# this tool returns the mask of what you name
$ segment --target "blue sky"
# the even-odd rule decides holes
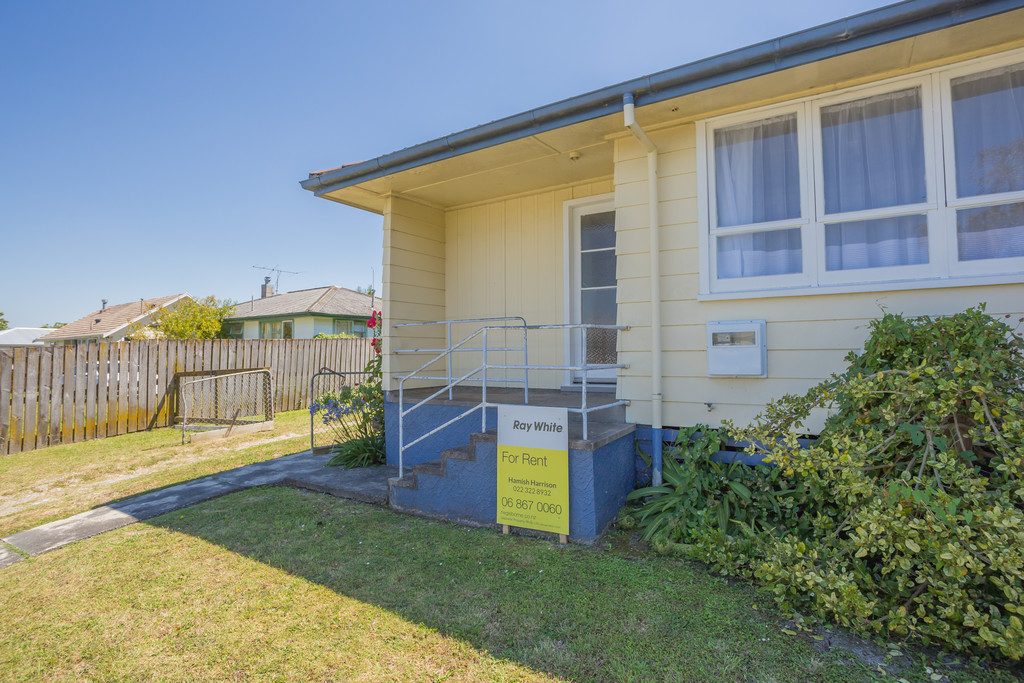
[[[297,185],[309,172],[369,158],[574,95],[881,6],[885,2],[800,0],[779,3],[727,0],[708,3],[647,1],[387,2],[181,1],[167,2],[0,2],[0,311],[13,327],[82,318],[107,298],[111,304],[181,292],[241,301],[258,294],[263,274],[252,265],[276,266],[300,274],[280,276],[280,291],[334,284],[355,288],[381,279],[381,217],[315,198]]]

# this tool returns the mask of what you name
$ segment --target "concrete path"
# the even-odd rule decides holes
[[[307,451],[226,471],[130,498],[6,537],[1,540],[33,557],[69,543],[223,495],[256,486],[285,485],[386,506],[388,494],[387,478],[397,476],[397,467],[380,466],[347,470],[337,467],[326,467],[331,455],[313,455]],[[0,569],[21,560],[22,556],[0,544]]]

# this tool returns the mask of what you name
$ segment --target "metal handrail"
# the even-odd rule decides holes
[[[581,414],[584,441],[588,438],[588,413],[628,404],[628,401],[620,400],[590,408],[587,401],[588,373],[597,370],[627,368],[628,364],[529,365],[527,357],[527,331],[545,329],[582,330],[581,343],[585,358],[587,329],[627,330],[629,326],[580,323],[547,325],[527,325],[522,317],[507,317],[408,323],[394,326],[420,326],[440,324],[446,325],[448,347],[444,349],[420,349],[402,350],[406,353],[439,353],[420,367],[405,375],[397,376],[399,383],[399,477],[404,476],[404,451],[477,411],[481,410],[481,431],[486,431],[487,408],[499,406],[487,400],[487,373],[488,369],[503,370],[524,370],[524,380],[502,379],[505,383],[522,381],[524,385],[524,401],[528,403],[528,375],[530,370],[559,370],[582,373],[580,408],[567,408],[568,412]],[[479,403],[407,444],[405,443],[404,420],[406,416],[447,391],[452,401],[454,387],[466,381],[482,381],[481,398]],[[488,348],[487,332],[496,329],[523,329],[523,364],[490,364],[487,359],[488,351],[514,351],[520,348]],[[406,410],[404,406],[404,384],[409,379],[422,380],[446,380],[447,384]],[[460,377],[452,378],[452,354],[457,351],[482,351],[482,363]],[[451,328],[453,324],[480,322],[504,322],[510,320],[520,320],[522,325],[484,325],[455,344],[451,344]],[[447,356],[448,378],[416,375]],[[481,349],[467,349],[462,347],[478,335],[483,336]]]
[[[396,353],[420,353],[424,352],[447,353],[447,381],[451,381],[453,371],[451,354],[452,348],[452,325],[458,324],[485,323],[519,321],[520,325],[502,326],[519,328],[523,329],[523,342],[522,347],[513,348],[491,349],[495,351],[522,351],[524,363],[528,361],[527,356],[526,322],[524,317],[518,316],[503,316],[501,317],[493,317],[420,322],[398,323],[393,327],[406,327],[436,325],[442,324],[446,326],[446,349],[419,349],[397,350]],[[526,370],[522,381],[525,388],[526,398],[528,402],[528,370]],[[467,352],[473,351],[486,353],[486,348],[479,349],[461,349]],[[453,391],[449,389],[449,401],[453,396]],[[420,379],[442,379],[424,377]]]

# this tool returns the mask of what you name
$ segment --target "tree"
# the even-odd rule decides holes
[[[355,290],[357,293],[364,294],[370,296],[374,296],[376,291],[374,285],[370,283],[367,287],[357,286]]]
[[[148,322],[133,326],[127,337],[131,339],[161,338],[166,339],[210,339],[222,337],[223,320],[233,313],[234,304],[227,300],[219,301],[212,295],[198,301],[185,299],[172,309],[160,308]]]
[[[3,312],[0,312],[0,330],[6,330],[8,327],[8,322],[3,317]]]
[[[54,322],[52,323],[45,323],[39,327],[49,329],[58,329],[68,324],[64,322]]]

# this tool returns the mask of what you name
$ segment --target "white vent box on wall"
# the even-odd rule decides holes
[[[709,377],[724,376],[748,376],[763,377],[767,376],[766,361],[767,357],[765,336],[766,324],[764,320],[752,320],[750,321],[722,321],[706,323],[707,345],[707,371]]]

